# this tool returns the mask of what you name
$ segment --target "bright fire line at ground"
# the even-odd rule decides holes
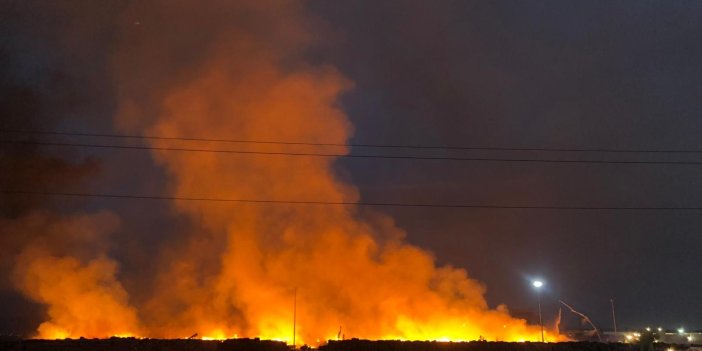
[[[344,339],[540,341],[541,329],[511,316],[506,306],[491,307],[485,299],[486,288],[461,268],[437,264],[434,254],[405,240],[406,232],[387,214],[351,205],[362,199],[360,190],[339,173],[335,157],[288,157],[279,154],[291,151],[292,145],[267,144],[259,147],[270,154],[237,154],[172,152],[173,138],[228,135],[244,140],[280,140],[347,145],[355,130],[339,100],[354,84],[336,68],[304,61],[311,36],[304,13],[298,2],[260,1],[211,2],[162,0],[149,7],[136,2],[124,7],[124,18],[161,18],[169,23],[163,28],[182,28],[197,12],[203,21],[192,28],[207,32],[197,38],[214,38],[190,54],[203,56],[180,63],[162,58],[182,55],[181,41],[164,40],[168,30],[147,37],[133,28],[120,33],[112,68],[118,88],[114,126],[121,133],[169,137],[144,141],[151,149],[151,161],[163,178],[145,180],[145,186],[160,183],[171,198],[163,210],[166,218],[180,224],[169,232],[137,233],[129,237],[137,241],[147,237],[157,242],[137,256],[128,251],[119,255],[111,250],[112,241],[124,236],[122,213],[108,206],[96,212],[56,213],[34,212],[10,222],[11,231],[21,237],[26,233],[38,233],[20,249],[13,266],[13,285],[22,295],[46,308],[46,316],[36,329],[36,338],[103,338],[112,335],[137,335],[152,338],[184,338],[196,332],[201,338],[255,337],[298,344],[314,344],[317,340]],[[262,199],[315,200],[348,205],[326,206],[312,203],[223,203],[211,201],[183,201],[194,196],[205,199]],[[257,25],[219,15],[236,14],[233,18],[256,18]],[[203,148],[218,147],[216,141],[199,143]],[[336,148],[334,155],[347,154],[350,148]],[[557,341],[557,334],[547,334],[547,341]],[[293,300],[299,306],[293,319]],[[154,269],[133,269],[147,264]]]
[[[490,341],[525,342],[527,341],[536,342],[540,341],[540,335],[511,335],[511,338],[491,340],[487,340],[483,337],[473,338],[466,337],[466,326],[463,325],[453,330],[445,330],[436,334],[427,333],[405,336],[395,335],[388,335],[377,339],[380,340],[421,341],[456,342],[465,342],[483,340]],[[301,345],[320,346],[331,340],[340,340],[340,335],[331,335],[324,338],[318,338],[314,340],[305,340],[297,336],[293,342],[292,334],[288,335],[263,334],[259,336],[253,336],[250,338],[283,342],[289,345]],[[236,333],[228,335],[223,330],[215,330],[211,332],[202,335],[196,334],[186,338],[190,339],[213,340],[223,341],[230,339],[238,339],[241,337]],[[81,336],[73,336],[66,332],[56,331],[56,334],[44,337],[46,339],[54,339],[56,340],[63,339],[77,338]],[[546,342],[552,342],[567,341],[565,337],[558,335],[553,335],[547,333]],[[138,335],[125,333],[111,336],[117,338],[132,338],[143,339],[148,338]],[[507,330],[507,325],[502,326]]]

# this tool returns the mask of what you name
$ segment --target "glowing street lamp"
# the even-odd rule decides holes
[[[540,291],[544,284],[542,281],[538,280],[534,280],[532,283],[533,287],[536,289],[537,293],[537,297],[539,313],[539,322],[541,329],[541,342],[544,342],[544,330],[543,326],[542,315],[540,299]]]

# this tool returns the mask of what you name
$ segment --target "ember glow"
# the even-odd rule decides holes
[[[172,201],[172,211],[194,224],[185,237],[170,241],[168,233],[160,233],[164,243],[158,253],[157,271],[150,286],[126,285],[119,274],[119,259],[107,256],[107,239],[119,226],[119,219],[112,213],[78,214],[69,219],[36,214],[21,227],[46,233],[41,241],[29,244],[15,263],[15,285],[29,298],[48,307],[46,319],[37,329],[37,338],[134,336],[184,339],[196,332],[201,339],[255,337],[292,342],[294,324],[296,343],[314,345],[327,339],[352,338],[418,340],[540,340],[540,328],[511,317],[506,307],[490,308],[484,298],[485,288],[460,268],[436,265],[432,254],[404,241],[405,234],[388,216],[352,206],[285,204],[228,204],[199,201]],[[195,18],[207,18],[195,25],[210,42],[196,58],[163,70],[164,58],[183,49],[179,43],[160,37],[169,33],[142,33],[131,27],[120,35],[122,46],[113,63],[119,104],[114,123],[120,131],[147,135],[233,137],[244,140],[277,140],[344,144],[352,137],[353,127],[339,105],[339,97],[354,84],[333,67],[306,63],[300,59],[302,51],[314,41],[313,34],[301,29],[306,21],[297,3],[260,1],[244,2],[215,1],[204,10],[199,2],[179,2],[178,6],[169,0],[145,9],[136,4],[125,11],[124,18],[142,18],[140,28],[148,28],[148,19],[158,11],[165,12],[158,18],[179,25]],[[165,170],[171,197],[183,197],[320,201],[352,203],[359,200],[359,192],[353,185],[339,179],[331,157],[301,157],[153,151],[153,161]],[[242,14],[257,19],[255,24],[223,21],[220,12]],[[258,145],[256,151],[306,151],[302,147]],[[152,146],[173,146],[173,142],[153,141]],[[88,247],[90,252],[79,253],[69,247]],[[250,151],[251,145],[226,145]],[[223,147],[215,142],[197,147]],[[338,147],[328,152],[341,153],[349,151]],[[147,298],[130,299],[136,293]],[[547,333],[548,342],[558,338]]]

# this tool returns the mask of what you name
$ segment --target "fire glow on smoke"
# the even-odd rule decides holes
[[[254,337],[292,342],[294,296],[296,291],[296,343],[313,345],[319,340],[350,338],[421,340],[541,340],[540,328],[511,317],[504,305],[491,310],[484,299],[484,286],[469,278],[465,270],[448,266],[437,267],[431,254],[404,241],[404,234],[389,217],[347,206],[264,204],[214,204],[205,202],[172,201],[173,213],[188,218],[194,225],[186,237],[175,242],[165,239],[150,286],[125,285],[119,273],[120,258],[108,256],[103,243],[120,228],[120,218],[109,211],[62,216],[38,212],[12,223],[19,230],[32,230],[42,235],[23,249],[15,265],[14,284],[23,294],[48,308],[46,320],[37,327],[37,338],[134,336],[184,339],[196,332],[203,339]],[[162,36],[178,33],[123,31],[113,66],[119,104],[114,123],[118,131],[178,137],[205,136],[234,136],[239,139],[347,143],[354,129],[338,104],[339,96],[353,84],[333,67],[299,62],[299,52],[316,41],[313,34],[299,28],[306,19],[296,2],[241,1],[212,1],[205,5],[195,1],[174,2],[162,0],[150,8],[136,3],[125,10],[124,18],[149,18],[157,9],[165,20],[202,31],[211,41],[199,57],[163,70],[163,58],[185,49],[180,42]],[[332,158],[241,155],[153,151],[153,161],[165,170],[170,194],[175,197],[304,200],[355,202],[360,198],[357,188],[336,178]],[[225,16],[244,12],[257,23],[234,23]],[[267,145],[256,150],[271,151],[311,151],[290,146]],[[198,148],[222,147],[215,143],[199,143]],[[152,146],[174,146],[163,141],[151,141]],[[328,152],[343,153],[349,151],[338,147]],[[140,299],[131,298],[138,288]],[[87,253],[75,247],[91,247]]]

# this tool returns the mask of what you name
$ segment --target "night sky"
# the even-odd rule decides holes
[[[372,144],[523,148],[654,150],[702,150],[702,41],[702,4],[697,1],[314,1],[300,4],[314,39],[294,60],[334,67],[353,84],[338,101],[354,129],[349,144]],[[486,286],[489,306],[504,304],[515,310],[536,310],[536,294],[529,281],[537,277],[547,282],[542,297],[545,320],[552,324],[561,299],[587,315],[602,329],[612,328],[610,300],[614,298],[619,329],[651,327],[702,329],[702,284],[700,262],[702,211],[418,208],[386,207],[374,209],[391,216],[406,233],[408,242],[432,251],[438,263],[461,267]],[[169,11],[150,11],[147,17],[126,9],[128,2],[54,1],[5,1],[0,4],[0,129],[121,133],[115,123],[121,82],[114,68],[119,45],[135,35],[155,41],[170,32],[179,52],[161,57],[164,66],[186,67],[197,61],[218,27],[200,30],[209,19],[193,14],[192,22],[169,21]],[[702,165],[676,164],[553,163],[344,158],[334,163],[337,177],[358,187],[362,202],[589,207],[702,207]],[[17,145],[0,145],[0,187],[4,190],[43,190],[130,194],[164,194],[167,172],[144,151]],[[177,238],[189,219],[171,212],[167,203],[155,201],[57,198],[2,193],[0,211],[4,224],[34,209],[50,209],[59,213],[108,209],[122,218],[109,253],[119,259],[122,274],[152,269],[149,258],[162,241]],[[354,147],[350,153],[452,157],[598,160],[702,161],[702,153],[614,153],[592,152],[378,149]],[[30,334],[42,317],[42,306],[23,297],[11,285],[12,262],[24,240],[5,231],[1,235],[0,333]],[[100,142],[100,138],[76,139],[27,135],[25,139]],[[564,328],[583,328],[576,316],[563,311]],[[217,21],[257,21],[244,15],[224,12]],[[139,89],[150,89],[150,78],[168,73],[143,71]],[[0,140],[19,140],[21,134],[2,132]],[[235,138],[234,132],[198,137]],[[128,287],[144,283],[137,280],[124,283]]]

